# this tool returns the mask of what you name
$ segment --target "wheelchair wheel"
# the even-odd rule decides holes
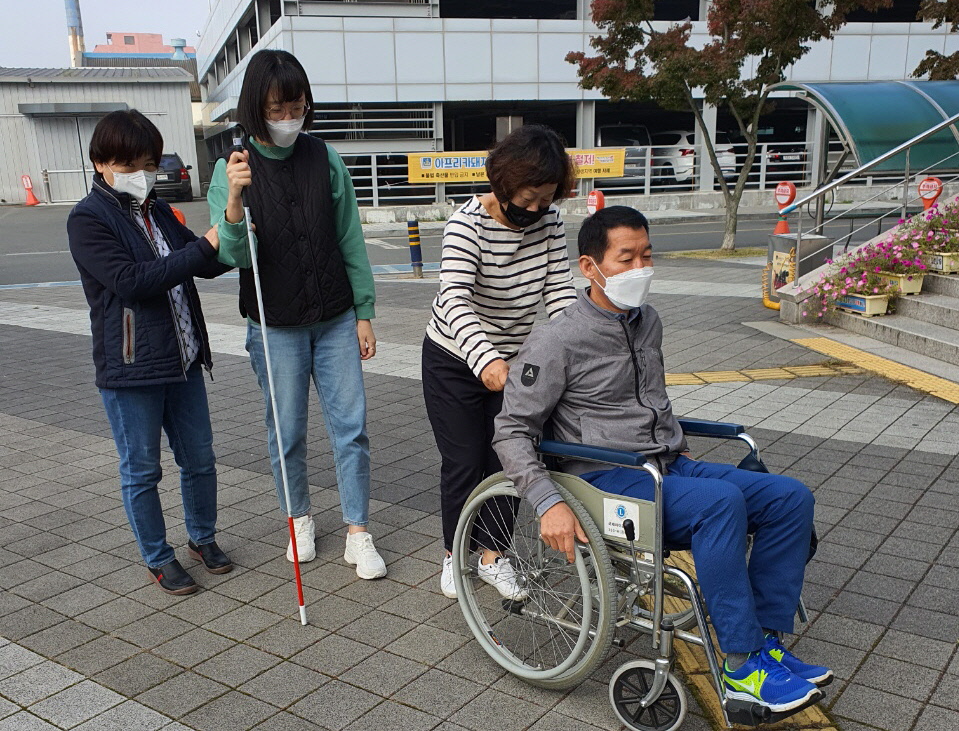
[[[610,701],[619,720],[631,731],[675,731],[681,727],[687,711],[687,701],[684,689],[672,672],[668,674],[666,685],[657,699],[652,705],[644,708],[639,704],[652,686],[656,668],[652,660],[637,660],[626,663],[617,669],[610,680],[609,689]]]
[[[460,606],[474,636],[488,654],[505,670],[529,683],[543,688],[562,689],[576,686],[592,673],[610,646],[614,631],[615,582],[604,540],[583,506],[561,486],[556,486],[590,539],[588,545],[578,545],[575,563],[569,564],[565,555],[550,548],[540,539],[538,515],[528,502],[519,499],[513,484],[501,475],[492,476],[475,489],[461,513],[453,544],[453,574]],[[497,536],[495,548],[509,558],[527,597],[520,601],[502,598],[496,588],[478,579],[472,545],[475,539],[485,546]]]

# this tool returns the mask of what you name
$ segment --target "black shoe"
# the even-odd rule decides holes
[[[174,560],[158,568],[148,568],[152,579],[157,583],[162,591],[174,595],[184,595],[196,592],[198,587],[191,576],[183,569],[178,560]]]
[[[192,540],[188,540],[188,551],[191,556],[203,563],[207,571],[214,574],[223,574],[231,571],[233,567],[232,561],[226,555],[218,546],[215,542],[198,546]]]

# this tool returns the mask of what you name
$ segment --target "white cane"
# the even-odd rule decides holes
[[[251,263],[257,302],[269,393],[281,473],[281,478],[288,516],[288,524],[292,548],[294,569],[300,619],[303,626],[308,624],[304,599],[293,516],[290,506],[291,502],[284,448],[277,407],[270,353],[268,342],[268,336],[258,264],[256,247],[253,234],[250,210],[247,203],[245,188],[241,194],[244,216],[246,224]],[[233,139],[235,151],[243,151],[243,138],[238,129]]]

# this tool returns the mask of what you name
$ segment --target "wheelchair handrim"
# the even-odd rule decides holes
[[[485,488],[469,500],[462,510],[455,534],[453,550],[453,578],[462,612],[474,636],[492,658],[505,670],[520,677],[535,680],[545,680],[558,678],[575,666],[580,659],[590,638],[588,621],[583,622],[576,642],[566,659],[554,667],[547,669],[532,668],[524,661],[496,639],[496,634],[486,620],[486,613],[476,600],[472,587],[467,588],[467,582],[461,570],[468,564],[470,538],[479,508],[487,501],[496,497],[518,497],[515,487],[510,484],[498,483]],[[576,551],[575,562],[583,603],[583,618],[591,617],[593,609],[593,599],[585,562],[580,552]]]

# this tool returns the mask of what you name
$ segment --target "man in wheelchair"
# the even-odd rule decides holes
[[[688,456],[687,443],[667,397],[662,350],[662,323],[656,311],[645,302],[653,270],[648,221],[642,213],[621,205],[601,210],[584,222],[578,237],[580,271],[591,283],[561,315],[534,330],[517,355],[506,385],[504,406],[497,419],[494,445],[507,475],[540,516],[540,532],[545,543],[573,559],[576,541],[585,542],[587,537],[536,455],[536,444],[548,419],[555,439],[641,453],[662,472],[666,545],[692,548],[700,586],[725,658],[723,677],[727,698],[758,703],[779,714],[806,705],[833,676],[827,667],[804,663],[782,646],[781,633],[792,633],[812,532],[814,498],[807,487],[793,478],[696,460]],[[566,460],[562,468],[606,492],[653,500],[654,480],[646,471]],[[747,534],[753,534],[753,547],[747,564]]]

